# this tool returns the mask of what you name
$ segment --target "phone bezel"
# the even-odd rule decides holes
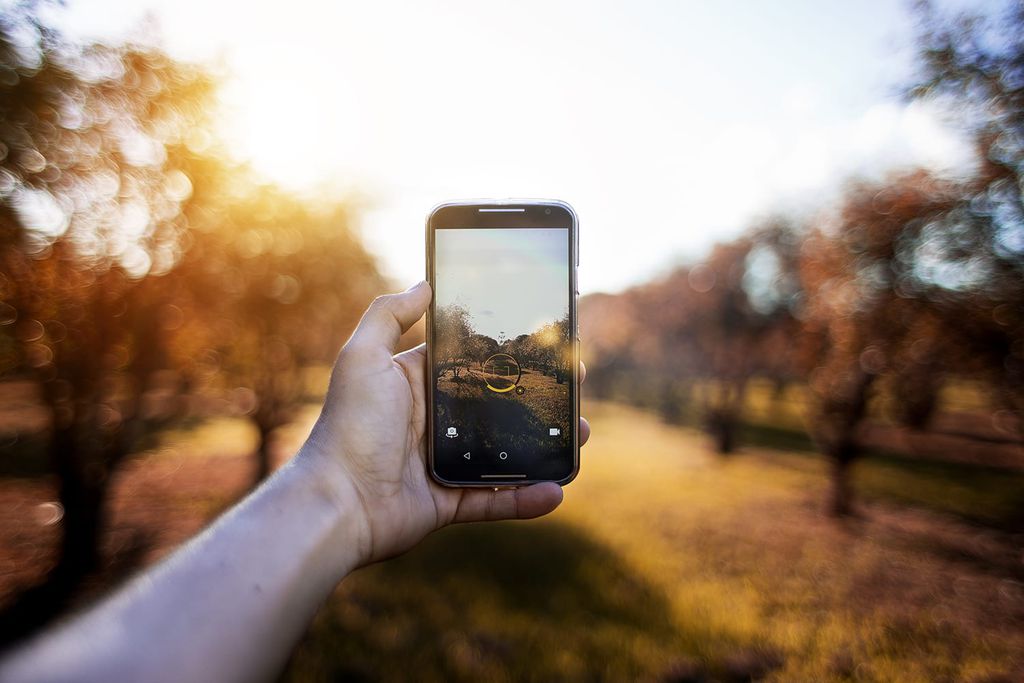
[[[570,473],[560,480],[540,479],[529,477],[503,480],[493,478],[485,481],[455,481],[444,478],[436,471],[434,448],[434,366],[432,348],[434,341],[433,321],[435,300],[432,296],[426,319],[427,393],[427,427],[426,436],[429,474],[441,485],[458,488],[514,488],[545,481],[554,481],[560,485],[569,484],[579,473],[579,422],[580,411],[578,309],[579,226],[576,212],[567,202],[557,200],[510,199],[506,200],[470,200],[447,202],[435,206],[426,218],[426,266],[427,280],[433,289],[435,282],[434,259],[434,234],[437,229],[514,228],[549,227],[565,228],[565,218],[569,219],[570,240],[569,269],[569,312],[573,355],[571,389],[573,414],[571,419],[573,464]]]

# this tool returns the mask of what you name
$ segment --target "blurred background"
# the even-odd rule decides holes
[[[198,531],[295,452],[315,418],[333,358],[370,299],[423,277],[423,217],[435,202],[464,197],[555,197],[570,201],[581,215],[581,336],[589,372],[582,406],[595,431],[561,509],[542,521],[447,529],[401,559],[358,571],[325,604],[284,675],[285,680],[1020,681],[1024,678],[1024,10],[1022,2],[544,3],[236,3],[184,0],[0,1],[0,641],[6,647],[97,598]],[[423,339],[419,326],[402,341],[408,347]]]

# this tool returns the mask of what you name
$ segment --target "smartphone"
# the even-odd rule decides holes
[[[427,319],[428,389],[428,452],[431,475],[441,484],[458,487],[518,486],[545,481],[567,484],[579,470],[579,355],[577,325],[578,220],[573,209],[565,202],[549,200],[491,200],[447,203],[437,206],[428,216],[426,228],[427,275],[434,292]]]

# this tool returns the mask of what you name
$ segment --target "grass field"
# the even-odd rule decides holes
[[[456,527],[442,531],[402,558],[361,570],[345,582],[325,605],[292,661],[285,680],[448,681],[625,681],[969,681],[1024,681],[1024,473],[889,454],[866,458],[854,470],[861,515],[841,524],[822,515],[828,466],[798,433],[786,427],[747,426],[741,451],[725,460],[712,454],[703,434],[620,404],[587,402],[583,407],[595,430],[590,444],[584,448],[581,476],[567,488],[564,506],[544,520]],[[105,552],[114,559],[142,536],[144,564],[160,559],[243,493],[251,472],[252,429],[241,419],[216,419],[164,432],[146,455],[131,459],[117,476]],[[39,504],[54,497],[51,479],[3,478],[0,482],[0,592],[5,597],[52,562],[57,528],[36,517]],[[278,434],[276,451],[283,457],[295,450],[318,411],[311,405],[292,426]],[[112,570],[90,594],[122,576]]]
[[[558,424],[564,421],[564,412],[569,398],[567,383],[559,383],[552,377],[538,371],[524,368],[518,383],[523,390],[522,394],[512,392],[497,394],[489,391],[486,387],[483,374],[473,369],[465,370],[461,382],[455,382],[450,375],[445,375],[438,380],[438,389],[443,393],[462,399],[476,399],[483,398],[516,402],[524,405],[535,415],[540,424]]]
[[[589,403],[585,409],[594,424],[593,442],[584,449],[581,477],[568,488],[562,508],[546,520],[453,528],[437,534],[405,557],[363,570],[348,580],[324,608],[291,664],[289,680],[590,680],[981,681],[1020,680],[1024,673],[1024,582],[1018,520],[1024,495],[1024,475],[983,471],[970,478],[962,471],[897,459],[870,459],[857,469],[862,515],[842,524],[821,515],[827,463],[806,453],[750,448],[724,461],[711,455],[700,433],[663,424],[650,414],[618,405]]]
[[[476,447],[493,452],[507,450],[512,453],[542,453],[569,447],[569,389],[566,383],[558,383],[555,378],[533,370],[523,369],[516,391],[497,393],[488,389],[483,374],[475,369],[464,369],[457,382],[450,374],[445,374],[437,379],[438,397],[435,429],[439,435],[446,425],[455,425]],[[549,427],[560,427],[561,434],[552,438],[548,435]],[[488,429],[477,429],[477,425],[490,424]]]

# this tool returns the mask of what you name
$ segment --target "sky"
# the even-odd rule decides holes
[[[359,199],[365,207],[359,228],[385,273],[402,287],[424,277],[423,224],[430,207],[452,199],[530,197],[562,199],[573,205],[580,217],[580,291],[618,291],[696,258],[774,210],[814,211],[851,175],[880,177],[893,168],[921,164],[941,171],[970,163],[970,150],[935,110],[899,100],[898,88],[911,74],[913,22],[903,0],[739,2],[521,0],[517,2],[358,2],[299,0],[277,3],[206,0],[70,0],[56,20],[81,37],[115,39],[145,22],[177,58],[215,61],[228,75],[221,94],[220,129],[233,153],[273,181],[299,192],[328,192]],[[963,8],[967,0],[943,0],[942,7]]]
[[[436,263],[436,306],[442,307],[455,303],[464,306],[469,313],[474,332],[496,339],[511,339],[522,334],[529,334],[567,315],[569,299],[569,245],[567,229],[444,229],[435,231]]]

